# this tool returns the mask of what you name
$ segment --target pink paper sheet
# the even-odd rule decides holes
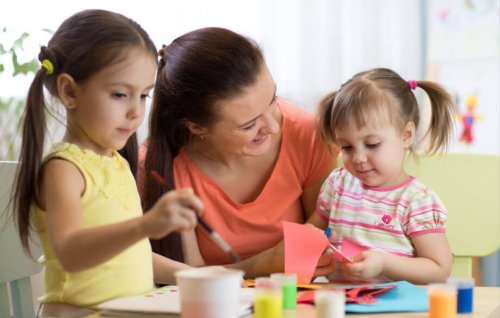
[[[297,284],[309,284],[311,280],[318,261],[324,251],[329,244],[328,238],[324,234],[322,231],[307,225],[294,223],[283,221],[283,225],[285,249],[285,273],[297,273]]]
[[[344,255],[348,257],[351,257],[360,253],[368,249],[369,248],[360,245],[348,239],[344,238],[342,241],[342,246],[341,250]]]

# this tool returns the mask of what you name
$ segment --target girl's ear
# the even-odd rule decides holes
[[[57,81],[57,86],[59,97],[66,109],[73,109],[77,107],[76,98],[77,83],[74,80],[70,74],[63,73],[58,76]]]
[[[403,135],[403,141],[405,148],[410,148],[414,141],[416,132],[416,128],[414,123],[413,121],[409,121],[405,126],[403,132],[402,137]]]
[[[207,131],[208,130],[204,127],[200,125],[190,121],[187,121],[186,123],[186,127],[190,132],[193,136],[198,136],[202,137]]]

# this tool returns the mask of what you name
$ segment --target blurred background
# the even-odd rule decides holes
[[[499,0],[255,0],[251,1],[225,0],[168,0],[158,1],[148,0],[134,1],[130,0],[40,1],[9,1],[8,10],[4,2],[0,11],[0,160],[16,160],[20,133],[18,123],[23,109],[24,99],[34,72],[40,67],[36,59],[41,45],[46,45],[51,35],[65,18],[82,9],[100,8],[119,12],[139,22],[150,35],[158,48],[184,33],[201,27],[214,26],[225,27],[254,39],[261,47],[278,88],[277,94],[312,112],[323,95],[336,89],[356,73],[374,67],[385,67],[393,69],[406,79],[427,79],[437,81],[445,86],[455,98],[457,109],[456,134],[450,151],[500,154],[500,48]],[[497,254],[493,269],[482,279],[486,285],[499,285]],[[53,121],[52,138],[57,141],[60,137],[61,127]],[[147,135],[147,120],[138,132],[142,141]],[[425,96],[418,95],[424,116],[426,111]],[[473,133],[473,140],[464,139],[465,130]]]
[[[63,4],[56,0],[35,1],[9,1],[9,9],[2,8],[0,14],[0,159],[15,159],[19,133],[17,133],[18,118],[23,108],[23,101],[34,71],[40,67],[36,59],[40,46],[45,44],[63,20],[77,11],[90,8],[102,8],[122,13],[139,22],[147,31],[158,47],[169,43],[179,35],[197,28],[212,26],[225,27],[253,38],[262,47],[269,67],[278,86],[278,95],[313,112],[321,96],[336,89],[356,73],[374,67],[390,67],[406,79],[430,79],[442,83],[454,96],[458,106],[457,129],[452,150],[499,154],[500,150],[500,120],[499,0],[375,0],[263,0],[243,1],[225,0],[141,1],[123,0],[119,1],[103,0],[69,1]],[[474,141],[470,142],[459,142],[465,125],[472,125]],[[146,121],[139,133],[140,140],[146,137]],[[425,98],[419,95],[422,100],[422,108],[425,113]]]

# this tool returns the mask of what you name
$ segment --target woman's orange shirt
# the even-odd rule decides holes
[[[335,157],[321,141],[315,127],[314,118],[311,114],[283,100],[278,100],[283,117],[281,149],[273,171],[262,191],[254,201],[242,204],[235,202],[193,162],[183,148],[174,160],[174,176],[176,188],[191,187],[204,203],[205,207],[204,218],[229,244],[243,259],[250,257],[276,245],[283,238],[282,221],[304,223],[305,217],[301,202],[303,189],[315,183],[328,174],[334,165]],[[225,264],[230,261],[228,257],[208,236],[201,228],[197,227],[196,232],[201,253],[207,265]],[[140,156],[142,170],[146,151],[144,144]],[[138,184],[141,188],[141,177]]]

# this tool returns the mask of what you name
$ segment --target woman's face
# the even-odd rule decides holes
[[[281,121],[281,112],[279,111],[276,99],[276,86],[270,73],[266,65],[264,64],[254,84],[246,88],[243,93],[235,97],[219,101],[216,105],[216,110],[218,119],[213,126],[209,127],[203,135],[204,140],[208,140],[215,151],[219,152],[220,154],[256,156],[265,154],[271,147],[279,136]]]

